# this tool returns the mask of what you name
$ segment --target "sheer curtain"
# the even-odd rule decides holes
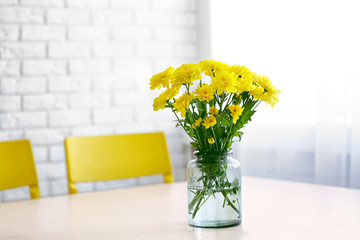
[[[240,1],[232,0],[212,1],[210,3],[209,23],[210,36],[201,40],[210,42],[211,58],[233,64],[245,65],[254,71],[269,77],[277,88],[281,90],[280,103],[274,108],[264,105],[259,108],[253,119],[244,130],[244,135],[241,143],[236,145],[235,152],[243,164],[243,174],[346,187],[360,188],[360,36],[360,16],[358,12],[359,7],[356,0],[329,1],[315,0],[290,1],[286,0],[246,0]]]

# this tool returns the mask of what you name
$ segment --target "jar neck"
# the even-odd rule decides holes
[[[233,152],[231,151],[224,152],[220,153],[214,152],[209,152],[203,153],[195,150],[194,155],[196,157],[196,161],[207,162],[213,162],[226,161],[229,156],[230,158],[233,154]]]

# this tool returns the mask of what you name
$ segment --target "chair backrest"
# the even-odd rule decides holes
[[[164,133],[156,133],[132,134],[101,136],[79,137],[69,137],[65,139],[65,147],[67,167],[69,194],[77,193],[75,182],[101,181],[130,178],[159,174],[163,174],[165,183],[173,182],[173,178],[170,160]]]
[[[20,187],[29,186],[30,193],[31,199],[40,198],[40,193],[34,160],[32,150],[31,144],[29,140],[18,140],[16,141],[0,142],[0,190]]]

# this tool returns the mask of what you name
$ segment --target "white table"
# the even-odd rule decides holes
[[[299,239],[334,240],[360,240],[360,191],[339,188],[280,181],[249,177],[243,177],[243,223],[239,226],[220,229],[206,229],[190,227],[187,223],[187,195],[185,182],[140,187],[49,198],[42,199],[0,204],[0,240],[7,240],[15,239],[38,240],[73,239],[100,240],[114,239],[119,240],[156,239],[183,239],[210,239],[273,240],[295,240]]]

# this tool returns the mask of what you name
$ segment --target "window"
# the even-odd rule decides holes
[[[204,45],[209,44],[211,51],[211,58],[233,64],[245,65],[255,72],[268,76],[281,91],[279,104],[273,108],[269,106],[262,106],[248,125],[239,148],[239,157],[244,164],[244,173],[246,174],[331,185],[360,188],[360,93],[360,18],[357,1],[353,0],[335,1],[311,0],[295,1],[276,0],[272,1],[261,0],[241,1],[231,0],[217,1],[211,0],[209,18],[210,40]],[[200,41],[208,41],[204,38]]]

